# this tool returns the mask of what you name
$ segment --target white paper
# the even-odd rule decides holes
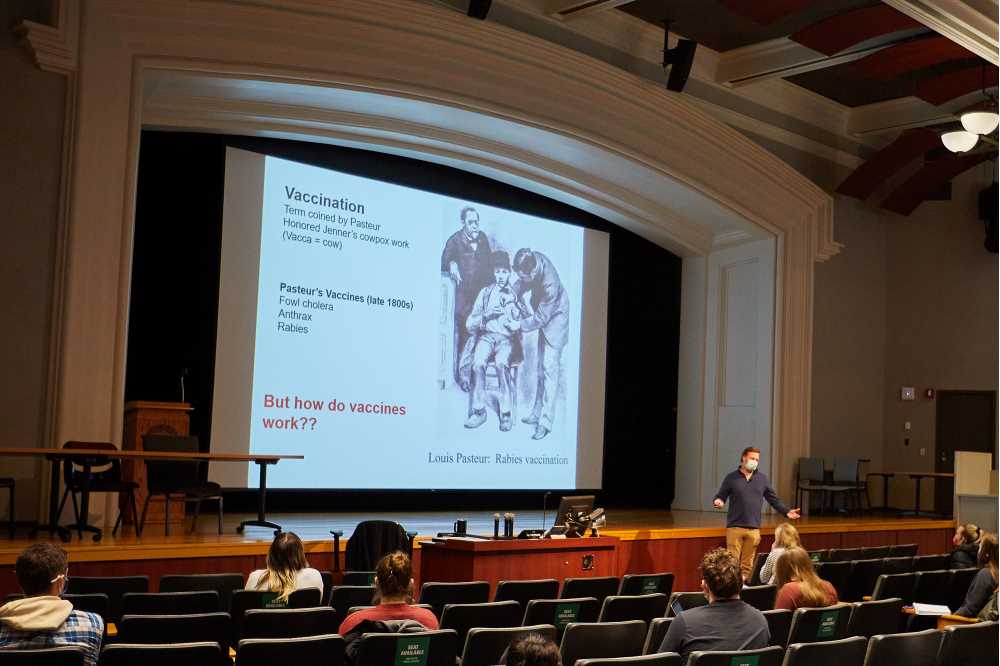
[[[913,605],[916,615],[931,616],[936,616],[948,614],[952,612],[947,606],[941,605],[918,603],[914,603]]]

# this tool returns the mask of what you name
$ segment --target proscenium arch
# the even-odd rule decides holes
[[[231,0],[66,0],[79,15],[79,69],[68,73],[76,93],[66,189],[69,199],[53,372],[55,401],[47,446],[66,440],[92,438],[120,442],[139,134],[145,121],[209,131],[305,136],[347,144],[347,127],[356,145],[387,150],[387,136],[395,135],[394,150],[493,175],[509,182],[525,181],[555,197],[607,213],[614,222],[655,226],[644,231],[664,244],[676,243],[688,255],[711,251],[711,233],[700,218],[722,216],[755,226],[778,239],[778,303],[775,330],[774,456],[789,461],[808,451],[813,263],[833,254],[831,198],[772,154],[662,88],[586,56],[488,22],[472,21],[458,13],[405,0],[261,0],[255,3]],[[426,104],[442,113],[421,118],[387,118],[385,107],[355,109],[352,124],[342,108],[330,116],[300,104],[264,104],[229,98],[173,100],[174,107],[144,108],[157,92],[145,88],[151,71],[196,72],[222,80],[282,82]],[[483,121],[479,131],[456,131],[448,125],[448,111],[477,114]],[[525,132],[541,133],[549,142],[539,152],[519,143]],[[791,463],[777,469],[778,489],[791,487]],[[490,122],[501,122],[518,131],[486,135]],[[584,148],[597,157],[582,164],[575,161]],[[629,171],[609,170],[607,164],[628,164]],[[689,197],[668,196],[679,184]]]

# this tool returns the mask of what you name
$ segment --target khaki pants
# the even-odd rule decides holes
[[[756,551],[761,539],[759,529],[750,529],[737,527],[726,528],[726,547],[739,561],[744,581],[749,582],[753,572],[753,568]]]

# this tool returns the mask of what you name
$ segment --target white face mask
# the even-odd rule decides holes
[[[754,459],[748,459],[745,463],[745,468],[749,471],[754,472],[758,467],[758,461]]]

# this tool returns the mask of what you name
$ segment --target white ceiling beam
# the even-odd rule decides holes
[[[921,23],[995,65],[1000,64],[998,32],[998,0],[882,0],[887,4]]]
[[[546,0],[545,9],[547,14],[566,20],[577,18],[581,16],[614,8],[628,3],[633,0]]]
[[[983,98],[980,91],[976,91],[950,101],[940,106],[936,106],[918,98],[910,96],[852,108],[849,114],[847,126],[848,133],[857,137],[870,136],[886,133],[895,133],[907,129],[957,122],[962,112]],[[991,89],[995,95],[996,88]]]

